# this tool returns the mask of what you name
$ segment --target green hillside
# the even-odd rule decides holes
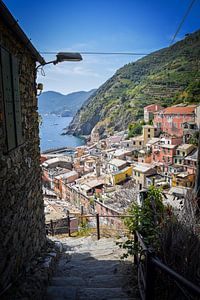
[[[116,130],[122,130],[127,129],[128,124],[132,123],[140,118],[143,118],[143,107],[153,103],[158,103],[165,107],[175,104],[186,102],[193,103],[200,103],[200,30],[173,45],[155,52],[133,63],[128,64],[120,69],[91,96],[82,108],[78,111],[69,127],[69,132],[78,135],[88,135],[96,124],[101,130],[101,136],[108,133],[112,133]]]

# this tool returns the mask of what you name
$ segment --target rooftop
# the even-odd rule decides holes
[[[178,146],[177,150],[188,150],[193,147],[195,146],[192,144],[182,144]]]
[[[159,145],[163,148],[172,149],[176,148],[177,146],[178,145],[164,144]]]
[[[186,114],[194,114],[196,106],[196,105],[192,106],[175,106],[169,107],[163,110],[162,113],[165,114],[183,114],[181,115]]]
[[[126,161],[120,159],[114,158],[115,159],[111,159],[108,163],[116,166],[117,167],[124,166],[122,165],[126,164]]]
[[[65,173],[55,177],[55,179],[66,179],[72,176],[78,175],[79,174],[75,171],[70,171]]]
[[[127,155],[131,153],[131,151],[126,149],[118,149],[114,152],[114,156],[119,156],[124,155],[128,154]]]
[[[47,167],[51,165],[62,161],[63,162],[69,162],[69,159],[62,156],[61,157],[57,157],[46,160],[42,165],[42,166]]]
[[[133,165],[133,170],[136,171],[143,173],[145,173],[152,169],[154,169],[154,166],[150,164],[140,163],[136,164],[134,167]]]
[[[153,138],[149,140],[146,145],[148,145],[146,146],[154,144],[160,141],[160,138]]]

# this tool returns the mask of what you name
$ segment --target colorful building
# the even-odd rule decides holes
[[[153,120],[154,117],[154,113],[159,111],[163,109],[163,107],[157,104],[153,104],[151,105],[147,105],[149,106],[144,107],[144,120],[145,122],[149,122],[149,121]]]
[[[152,175],[158,174],[157,173],[157,171],[155,167],[154,167],[150,164],[139,163],[133,167],[133,178],[135,179],[137,186],[138,184],[139,190],[140,190],[146,187],[147,183],[147,176]]]
[[[195,181],[195,174],[190,174],[187,172],[180,172],[182,173],[174,174],[172,177],[172,187],[180,186],[184,187],[188,187],[190,188],[194,187]]]
[[[176,150],[176,154],[174,156],[173,161],[175,165],[184,165],[184,161],[185,157],[189,155],[195,148],[195,146],[191,144],[182,144],[178,146]]]
[[[172,106],[155,113],[154,116],[154,121],[153,121],[155,126],[162,131],[169,134],[170,135],[174,135],[178,137],[182,137],[184,132],[184,128],[183,124],[192,122],[197,123],[199,123],[200,114],[198,105],[191,105],[189,106]]]
[[[132,176],[133,171],[132,166],[128,166],[123,169],[116,172],[112,174],[112,184],[114,185],[119,184],[131,178]]]

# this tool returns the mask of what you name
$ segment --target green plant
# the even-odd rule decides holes
[[[142,133],[142,124],[138,122],[139,123],[129,124],[128,129],[128,138],[133,137]]]
[[[147,197],[142,205],[136,204],[138,203],[133,203],[128,211],[131,216],[124,218],[124,222],[132,235],[136,230],[143,238],[143,239],[147,246],[153,247],[155,251],[159,251],[160,247],[160,240],[159,236],[163,225],[164,220],[165,212],[167,212],[164,207],[162,200],[162,190],[154,187],[155,186],[150,186],[148,190]],[[127,252],[124,256],[132,255],[139,250],[138,245],[132,240],[130,239],[120,245],[123,248],[127,250]]]

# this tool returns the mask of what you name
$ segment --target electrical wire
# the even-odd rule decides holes
[[[187,10],[182,19],[181,22],[180,22],[178,27],[170,43],[170,47],[172,45],[174,41],[182,26],[185,20],[189,14],[191,10],[193,5],[196,0],[192,0],[190,4],[187,9]]]
[[[128,52],[95,52],[81,51],[77,51],[80,53],[84,55],[127,55],[132,56],[132,55],[136,56],[147,55],[151,53],[144,53]],[[61,51],[55,52],[57,51],[52,51],[42,52],[42,51],[38,53],[45,55],[43,54],[47,55],[56,54]]]

